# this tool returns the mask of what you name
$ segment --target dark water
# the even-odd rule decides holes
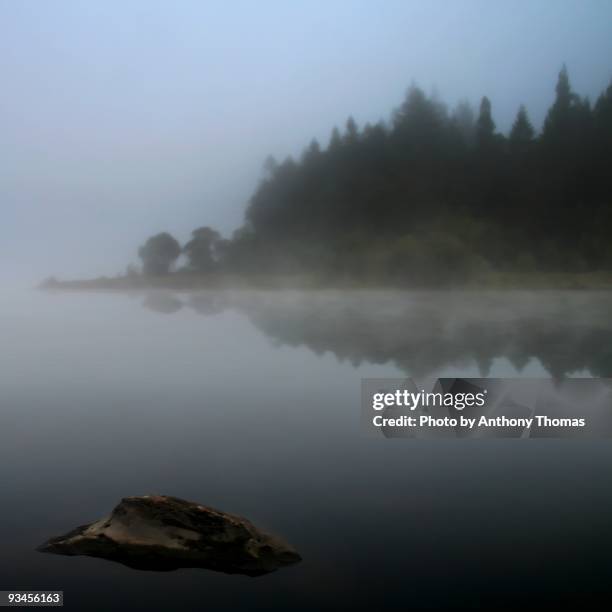
[[[612,295],[607,293],[471,294],[381,292],[247,292],[174,295],[51,294],[6,292],[0,305],[0,487],[0,589],[63,589],[70,610],[362,610],[547,608],[574,601],[583,610],[610,600],[612,560],[612,449],[608,440],[391,440],[366,437],[360,427],[360,378],[425,374],[505,376],[612,376]],[[245,516],[259,526],[283,535],[303,555],[303,563],[256,579],[198,570],[148,574],[95,558],[44,555],[33,551],[43,540],[105,515],[123,495],[172,494]]]

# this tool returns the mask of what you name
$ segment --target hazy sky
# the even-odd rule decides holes
[[[263,159],[270,153],[279,158],[298,153],[314,136],[326,144],[332,127],[352,114],[360,124],[388,117],[412,81],[437,94],[452,106],[463,97],[476,103],[483,93],[491,97],[497,127],[506,131],[519,104],[524,102],[538,127],[553,97],[557,71],[566,61],[574,89],[594,98],[612,78],[612,1],[515,0],[511,1],[305,0],[301,1],[109,0],[0,0],[0,207],[0,276],[36,280],[52,273],[60,277],[118,273],[137,258],[137,246],[153,233],[166,229],[183,241],[194,227],[211,224],[228,234],[241,223],[244,208],[259,178]]]

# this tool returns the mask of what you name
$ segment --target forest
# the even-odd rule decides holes
[[[233,275],[238,277],[310,275],[327,282],[348,281],[356,283],[419,286],[458,286],[497,274],[529,275],[550,273],[579,274],[612,271],[612,83],[594,102],[573,92],[565,66],[558,75],[554,99],[540,131],[535,129],[524,106],[520,106],[508,135],[497,131],[490,99],[482,97],[477,112],[465,101],[451,111],[441,102],[414,85],[389,120],[360,128],[351,117],[342,130],[335,127],[325,148],[313,139],[299,159],[266,160],[261,180],[247,206],[243,225],[228,240],[210,227],[199,227],[183,247],[167,232],[152,237],[139,249],[143,277],[186,275],[197,276]],[[127,275],[133,278],[142,273],[132,268]],[[175,266],[182,255],[186,265]]]

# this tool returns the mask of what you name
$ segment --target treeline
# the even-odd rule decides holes
[[[145,274],[165,274],[181,253],[187,255],[187,268],[202,273],[224,271],[245,275],[311,273],[334,278],[426,285],[461,283],[492,270],[530,272],[577,272],[612,269],[612,90],[612,84],[592,104],[572,91],[565,66],[558,75],[556,96],[538,135],[522,105],[508,135],[497,132],[490,101],[484,96],[476,113],[467,102],[449,112],[445,105],[413,85],[389,121],[359,128],[351,117],[342,132],[335,128],[325,149],[313,140],[299,160],[266,161],[264,176],[247,206],[245,224],[227,241],[211,228],[199,228],[183,248],[167,233],[151,238],[140,250]]]

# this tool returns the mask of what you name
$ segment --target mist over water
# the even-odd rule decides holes
[[[5,293],[0,310],[0,332],[10,348],[0,354],[0,384],[3,389],[0,476],[4,491],[0,520],[2,582],[13,588],[63,588],[68,609],[195,609],[203,603],[217,610],[253,609],[405,609],[406,605],[439,606],[488,602],[551,601],[561,593],[559,567],[574,580],[576,597],[586,602],[607,588],[606,559],[612,536],[607,518],[612,507],[608,484],[612,457],[607,441],[531,440],[431,441],[370,439],[360,428],[360,377],[396,377],[419,373],[476,376],[484,369],[490,376],[593,375],[610,363],[610,297],[608,293],[552,292],[536,299],[529,293],[330,291],[241,291],[97,293],[29,292]],[[157,576],[93,558],[43,555],[33,549],[47,538],[105,515],[123,495],[167,493],[239,514],[286,537],[303,554],[304,562],[257,580],[190,569]]]

